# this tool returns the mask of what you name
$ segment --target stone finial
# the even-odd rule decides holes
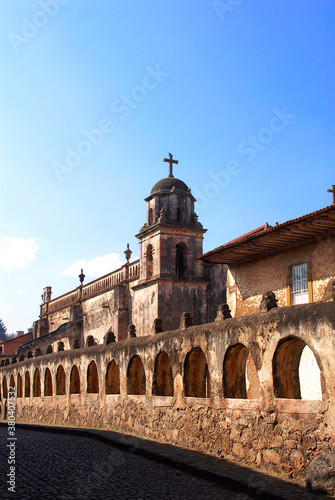
[[[325,302],[335,301],[335,278],[332,278],[328,283],[325,289],[322,301]]]
[[[78,275],[80,283],[81,287],[82,286],[85,278],[85,276],[83,272],[83,269],[81,269],[81,273]]]
[[[116,342],[116,337],[114,333],[112,332],[114,331],[110,331],[107,333],[106,340],[106,345],[108,345],[108,344]]]
[[[132,324],[128,326],[128,337],[131,338],[135,338],[136,336],[136,328],[134,324]]]
[[[179,328],[183,330],[193,325],[193,319],[190,313],[186,312],[183,312],[181,317],[180,326]]]
[[[58,341],[57,348],[58,352],[60,352],[64,351],[64,344],[61,340],[59,343]]]
[[[152,334],[156,334],[162,332],[163,332],[162,323],[162,319],[158,318],[154,319],[152,330]]]
[[[127,243],[127,249],[124,251],[127,263],[129,263],[130,257],[131,259],[132,252],[129,247],[129,243]]]
[[[51,299],[52,291],[52,287],[50,286],[46,286],[48,287],[43,288],[43,294],[41,295],[42,301],[43,304],[49,302]]]
[[[221,321],[227,319],[232,318],[230,308],[229,310],[229,305],[226,303],[222,303],[224,304],[219,305],[216,318],[215,321]]]
[[[263,294],[259,310],[261,311],[259,312],[267,312],[271,310],[273,308],[278,307],[277,303],[278,301],[276,298],[275,293],[271,291],[268,291]]]

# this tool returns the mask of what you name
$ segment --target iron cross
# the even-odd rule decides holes
[[[332,204],[335,204],[335,185],[332,185],[332,189],[328,189],[327,192],[329,192],[333,194],[333,200]]]
[[[163,162],[168,162],[169,164],[169,177],[174,177],[172,172],[172,168],[173,164],[178,164],[178,162],[177,160],[173,160],[173,155],[169,153],[169,157],[168,159],[166,158],[163,159]]]

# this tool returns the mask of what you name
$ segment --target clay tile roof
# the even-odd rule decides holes
[[[264,225],[242,236],[206,253],[200,258],[204,261],[214,263],[232,264],[251,261],[290,248],[301,245],[320,237],[326,233],[335,233],[335,205],[333,204],[322,209],[292,220],[273,226]]]

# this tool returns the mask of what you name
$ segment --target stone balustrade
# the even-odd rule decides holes
[[[69,292],[41,305],[41,317],[43,317],[50,313],[69,307],[77,303],[81,300],[86,300],[105,292],[120,284],[129,280],[135,280],[139,278],[140,268],[139,260],[137,260],[120,268],[98,279],[81,286],[76,289]]]

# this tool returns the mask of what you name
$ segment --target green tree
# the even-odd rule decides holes
[[[7,339],[7,333],[6,335],[7,330],[7,326],[6,328],[5,324],[1,318],[0,319],[0,339]]]

